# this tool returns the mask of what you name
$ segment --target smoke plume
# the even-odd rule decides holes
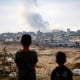
[[[33,13],[29,14],[27,19],[29,24],[33,27],[35,28],[33,29],[40,29],[41,31],[48,30],[48,28],[47,30],[48,22],[44,21],[41,15],[36,13]]]
[[[25,7],[24,15],[25,13],[24,17],[26,21],[24,22],[28,22],[28,26],[29,24],[30,26],[33,31],[37,30],[41,30],[42,32],[50,30],[48,28],[49,23],[46,21],[45,22],[42,16],[38,11],[39,11],[38,8],[39,7],[35,5],[37,5],[37,0],[24,0],[24,6],[25,4],[24,8]]]

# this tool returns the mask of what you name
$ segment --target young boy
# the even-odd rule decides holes
[[[61,52],[58,52],[56,57],[56,61],[58,65],[59,66],[55,68],[52,72],[51,76],[51,80],[73,80],[72,77],[72,73],[64,64],[66,61],[66,57],[65,53]]]
[[[31,36],[28,34],[24,34],[22,37],[21,41],[22,47],[23,49],[21,51],[17,52],[15,58],[15,62],[18,68],[18,80],[36,80],[35,67],[36,63],[38,62],[37,55],[35,51],[31,51],[29,48],[31,44],[32,40],[31,41]]]

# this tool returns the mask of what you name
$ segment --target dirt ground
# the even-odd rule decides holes
[[[57,65],[55,62],[55,58],[56,54],[58,51],[62,51],[65,52],[66,56],[67,54],[67,63],[66,61],[65,65],[72,70],[76,68],[80,68],[80,49],[78,48],[45,48],[43,49],[37,46],[33,45],[32,44],[31,49],[35,50],[38,54],[39,55],[38,58],[39,60],[37,64],[38,68],[36,66],[36,73],[39,73],[44,75],[48,74],[48,78],[38,78],[38,80],[50,80],[50,75],[52,71]],[[21,49],[21,45],[19,44],[11,43],[13,44],[9,43],[7,45],[6,43],[6,47],[7,53],[10,53],[15,55],[16,51],[20,50]],[[0,51],[1,53],[3,49],[5,45],[4,45],[0,44]],[[73,76],[74,80],[80,80],[80,76],[74,76],[74,78]],[[2,79],[0,79],[1,80],[10,80],[6,78]]]

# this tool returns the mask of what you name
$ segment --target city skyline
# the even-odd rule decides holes
[[[8,32],[12,32],[29,31],[36,31],[40,29],[40,30],[44,32],[45,31],[49,31],[54,29],[55,31],[55,29],[66,30],[68,28],[69,28],[74,31],[79,30],[80,30],[80,1],[78,0],[64,0],[66,1],[62,0],[0,0],[0,33]]]

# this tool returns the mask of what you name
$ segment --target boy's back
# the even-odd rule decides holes
[[[16,56],[15,61],[19,70],[18,72],[19,76],[19,77],[23,76],[23,75],[27,77],[28,75],[28,78],[30,73],[30,78],[32,73],[32,77],[35,76],[35,67],[37,60],[37,55],[35,51],[30,51],[26,52],[22,51],[20,51],[16,53]]]
[[[73,80],[72,72],[63,64],[66,62],[66,56],[64,52],[58,52],[56,56],[56,63],[58,64],[58,68],[57,66],[56,69],[53,70],[51,76],[51,80]]]
[[[37,55],[35,51],[30,51],[26,52],[22,51],[20,51],[16,53],[16,57],[15,62],[16,62],[18,67],[19,67],[20,70],[30,70],[32,73],[34,71],[35,65],[37,61]]]
[[[72,73],[67,67],[63,66],[59,67],[56,67],[54,71],[53,69],[51,76],[51,80],[73,80],[72,77]]]

